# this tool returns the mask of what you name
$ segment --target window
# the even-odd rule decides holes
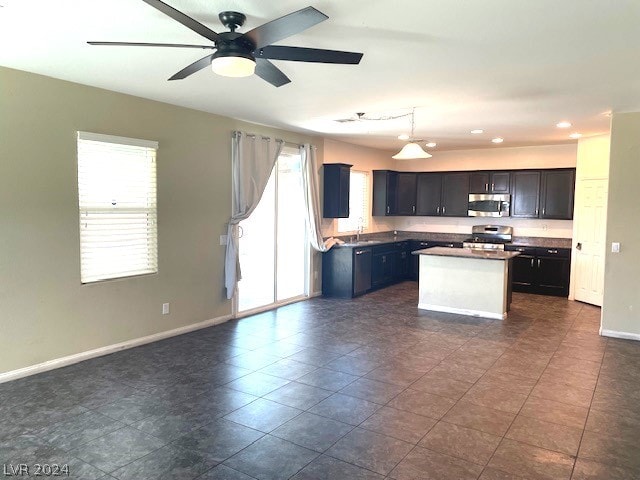
[[[159,145],[155,142],[82,132],[78,132],[78,172],[81,282],[85,283],[158,272],[157,253],[156,151]]]
[[[369,173],[360,171],[350,171],[350,178],[349,207],[349,218],[338,218],[338,233],[356,231],[362,228],[363,230],[368,227],[369,213]]]

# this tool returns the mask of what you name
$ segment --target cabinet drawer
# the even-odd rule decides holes
[[[521,255],[535,256],[537,252],[537,248],[535,247],[531,247],[515,245],[506,245],[505,248],[506,251],[516,251],[521,253]]]
[[[564,248],[547,248],[537,247],[536,250],[536,255],[543,257],[551,257],[570,258],[571,254],[571,250]]]

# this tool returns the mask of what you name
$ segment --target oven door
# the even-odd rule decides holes
[[[481,217],[502,217],[509,216],[510,212],[510,195],[484,194],[469,194],[468,211],[468,216]]]

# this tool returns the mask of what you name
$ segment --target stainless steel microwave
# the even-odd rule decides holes
[[[468,216],[485,217],[505,217],[510,215],[510,194],[470,194],[468,204]]]

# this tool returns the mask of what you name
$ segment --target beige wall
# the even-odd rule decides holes
[[[231,304],[224,298],[223,279],[224,247],[219,245],[219,235],[226,233],[225,227],[230,211],[230,133],[235,129],[271,135],[293,142],[322,143],[314,138],[243,123],[227,118],[0,67],[0,342],[0,373],[227,315],[231,312]],[[78,130],[158,141],[158,192],[159,274],[81,285],[80,280],[76,158],[76,134]],[[171,315],[160,315],[163,302],[171,303]]]
[[[640,112],[615,114],[612,116],[607,225],[607,251],[605,261],[605,279],[602,327],[604,334],[623,332],[640,340],[640,228],[638,223],[640,216],[639,188],[640,184]],[[611,253],[610,248],[611,242],[621,242],[621,253]]]

